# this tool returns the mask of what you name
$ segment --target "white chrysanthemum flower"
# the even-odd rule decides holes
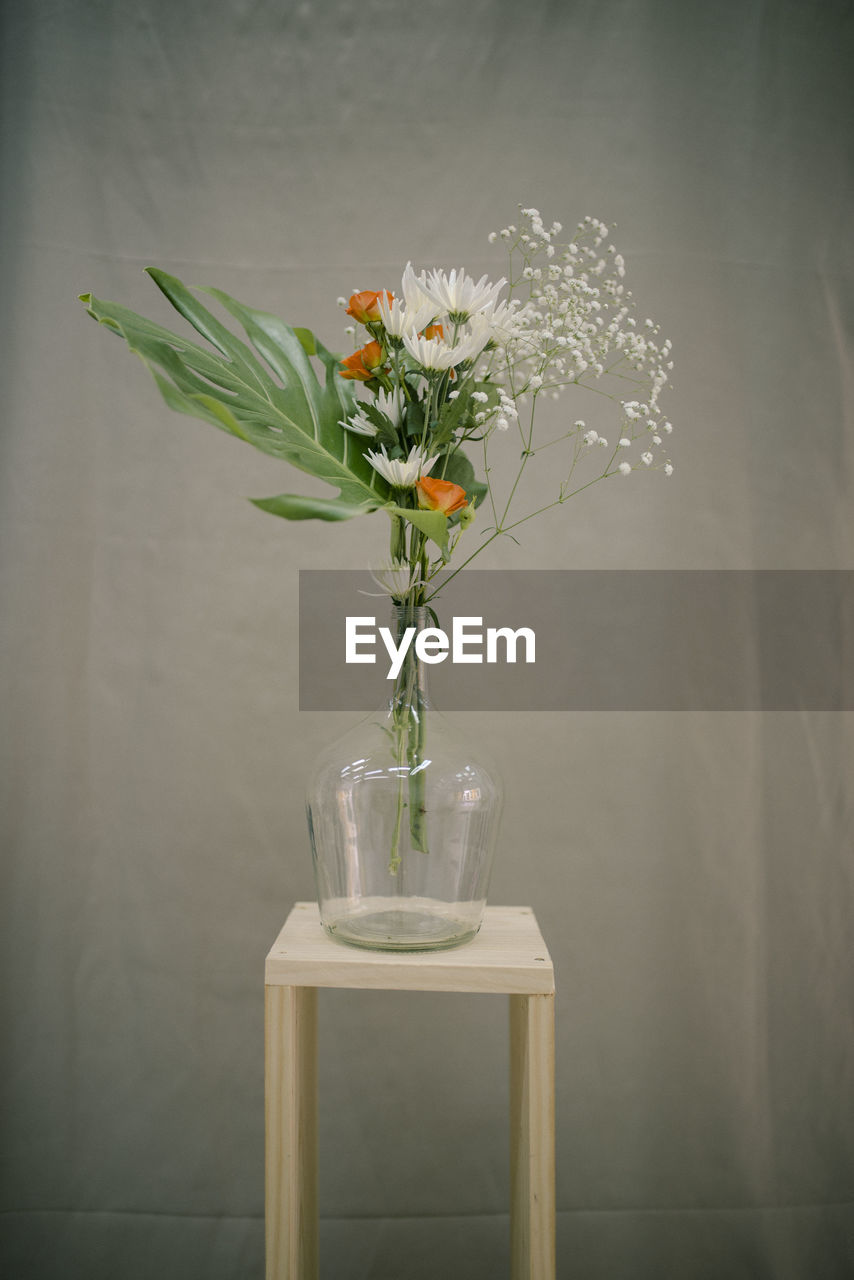
[[[422,475],[428,474],[439,456],[426,459],[419,446],[415,445],[407,458],[389,459],[384,446],[377,451],[367,451],[365,456],[376,471],[394,487],[399,488],[413,487]]]
[[[475,359],[484,349],[489,339],[489,324],[485,316],[478,316],[473,320],[470,333],[461,335],[453,346],[449,345],[441,337],[429,338],[408,334],[403,335],[403,344],[409,354],[423,369],[431,371],[443,371]]]
[[[517,300],[506,301],[501,299],[497,304],[484,309],[483,313],[489,321],[489,339],[499,347],[505,347],[513,340],[521,337],[525,327],[530,321],[532,308],[527,304],[520,306]]]
[[[476,282],[462,270],[452,269],[449,274],[437,269],[430,272],[422,286],[424,292],[435,301],[438,311],[446,313],[453,321],[466,321],[474,314],[497,302],[498,294],[506,282],[503,277],[496,285],[489,282],[486,275]]]
[[[377,303],[381,320],[388,335],[400,339],[407,333],[415,334],[428,325],[435,312],[435,305],[432,300],[422,297],[417,301],[413,295],[410,301],[402,304],[397,298],[393,298],[390,304],[384,295],[380,295]]]
[[[436,310],[435,303],[427,289],[427,278],[424,269],[417,277],[411,263],[408,262],[404,271],[401,284],[405,304],[407,308],[417,309],[425,301],[430,301],[434,314]]]
[[[368,437],[374,437],[377,433],[377,428],[370,420],[360,408],[354,414],[352,418],[348,420],[340,420],[338,425],[356,434]]]
[[[376,407],[389,418],[392,424],[396,429],[400,424],[403,410],[402,394],[399,388],[395,388],[390,392],[380,389],[377,394],[375,402]],[[352,418],[348,420],[340,420],[339,425],[357,434],[374,438],[377,434],[377,428],[361,407],[358,407]]]
[[[371,576],[376,584],[381,588],[382,592],[394,598],[400,598],[405,596],[413,589],[421,585],[423,581],[419,564],[411,566],[406,560],[390,560],[390,561],[371,571]]]
[[[403,409],[403,396],[400,387],[395,387],[389,392],[379,388],[376,398],[376,407],[387,416],[395,428],[399,427],[401,422]]]

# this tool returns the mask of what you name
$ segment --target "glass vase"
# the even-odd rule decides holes
[[[320,755],[309,785],[307,812],[321,921],[328,934],[346,943],[370,949],[411,951],[447,948],[463,943],[477,934],[483,916],[503,797],[502,786],[495,769],[428,703],[426,662],[417,654],[415,637],[431,627],[425,607],[394,606],[391,630],[399,647],[407,629],[415,629],[387,705],[360,723]]]

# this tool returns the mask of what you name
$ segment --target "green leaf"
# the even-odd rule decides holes
[[[460,485],[465,491],[469,500],[478,506],[488,491],[488,486],[483,482],[476,479],[472,463],[464,452],[459,448],[452,453],[446,455],[434,468],[433,474],[438,478]]]
[[[360,506],[344,502],[339,499],[328,499],[285,494],[266,499],[250,499],[255,506],[266,512],[291,520],[320,519],[326,521],[343,521],[376,510],[375,506]]]
[[[306,329],[296,332],[276,317],[247,307],[217,290],[208,291],[243,325],[249,344],[236,336],[178,279],[151,267],[148,273],[175,308],[211,346],[199,345],[117,304],[82,295],[91,316],[122,337],[150,370],[168,406],[180,412],[195,416],[312,475],[339,489],[339,503],[357,509],[375,509],[388,501],[389,487],[364,458],[364,442],[338,425],[355,404],[354,392],[337,373],[339,362]],[[311,347],[325,370],[325,382],[320,382],[305,347]]]
[[[424,407],[423,402],[413,398],[407,404],[405,416],[405,432],[408,437],[420,440],[424,431]]]
[[[376,429],[376,436],[371,438],[371,447],[375,448],[378,444],[385,445],[388,450],[395,449],[400,453],[398,433],[389,417],[378,408],[375,402],[361,399],[358,403],[358,408],[368,419]]]
[[[437,445],[443,445],[449,443],[469,415],[471,404],[471,394],[474,388],[469,380],[460,387],[458,395],[452,400],[447,400],[440,410],[436,426],[431,433],[431,441]]]
[[[410,522],[438,546],[444,559],[448,553],[448,519],[442,511],[423,510],[419,508],[405,508],[389,504],[385,509],[392,515],[399,516]]]

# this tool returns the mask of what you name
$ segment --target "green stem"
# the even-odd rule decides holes
[[[400,561],[404,560],[406,555],[405,544],[405,522],[402,516],[392,515],[391,520],[390,549],[391,561]]]

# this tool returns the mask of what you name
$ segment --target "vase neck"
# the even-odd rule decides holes
[[[391,702],[392,708],[409,705],[429,706],[429,696],[427,674],[428,665],[417,654],[416,641],[420,632],[435,624],[426,606],[408,604],[396,605],[392,605],[391,632],[397,647],[407,642],[407,646],[400,671],[393,683]]]

